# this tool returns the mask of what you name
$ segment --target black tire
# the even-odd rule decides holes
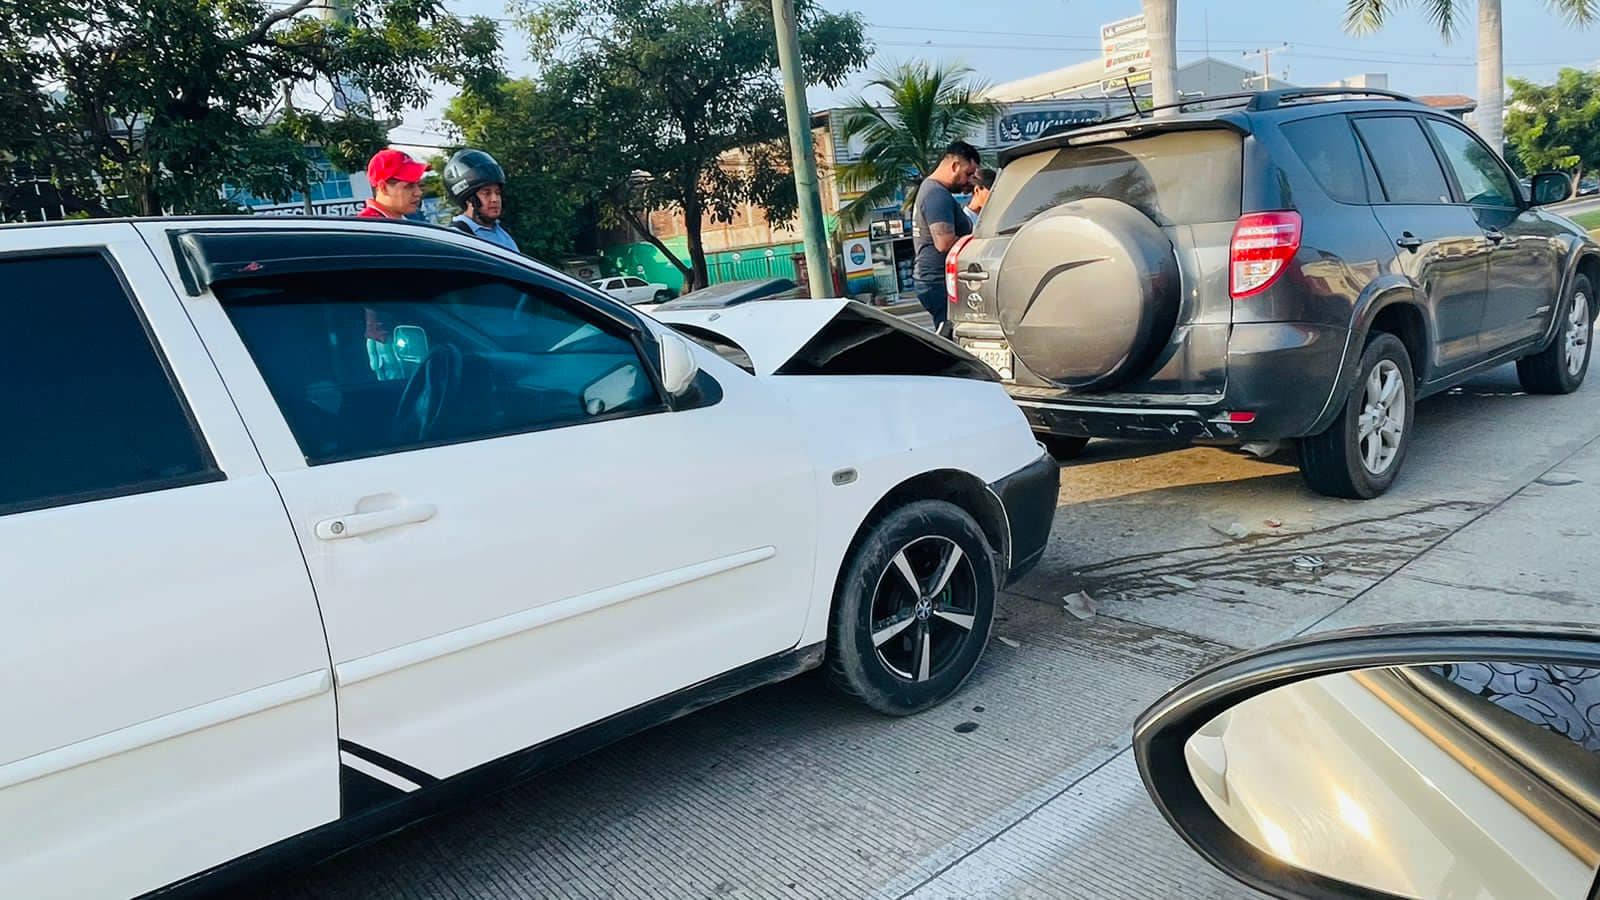
[[[998,581],[995,555],[978,523],[964,510],[948,502],[927,500],[900,507],[877,521],[855,546],[846,561],[836,591],[827,650],[827,678],[834,687],[882,714],[897,716],[910,715],[932,707],[952,695],[972,673],[982,655],[992,629]],[[929,597],[953,545],[962,551],[944,590]],[[896,560],[903,553],[920,584],[914,595]],[[945,616],[970,617],[969,629]],[[925,657],[930,663],[918,673],[917,662]],[[874,632],[885,637],[875,642]]]
[[[1369,338],[1361,360],[1358,377],[1351,387],[1342,411],[1328,429],[1301,442],[1300,465],[1305,482],[1313,491],[1328,496],[1355,499],[1370,499],[1382,494],[1391,486],[1402,466],[1414,424],[1415,384],[1410,358],[1405,346],[1395,335],[1376,331]],[[1366,461],[1360,432],[1369,411],[1368,384],[1379,367],[1385,367],[1385,376],[1397,371],[1403,390],[1403,415],[1391,457],[1384,462],[1381,447],[1377,472]],[[1390,408],[1384,413],[1386,424],[1394,410]],[[1382,437],[1376,434],[1372,438],[1381,441]]]
[[[1520,384],[1530,394],[1559,395],[1572,393],[1582,385],[1590,360],[1595,310],[1595,299],[1589,279],[1581,274],[1576,277],[1572,290],[1560,308],[1557,333],[1550,346],[1541,352],[1517,361],[1517,368]]]
[[[669,301],[673,299],[670,291],[663,290],[655,293],[653,300],[654,303],[661,304]]]
[[[1069,436],[1044,433],[1036,433],[1035,437],[1056,460],[1065,461],[1076,459],[1080,456],[1090,439],[1086,437]]]

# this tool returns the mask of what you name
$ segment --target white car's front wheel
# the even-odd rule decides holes
[[[838,586],[828,649],[828,677],[835,686],[885,715],[907,715],[927,709],[952,695],[976,668],[992,629],[997,588],[995,555],[978,523],[962,508],[944,501],[918,501],[896,509],[877,522],[852,551]]]

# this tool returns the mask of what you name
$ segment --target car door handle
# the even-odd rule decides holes
[[[975,269],[964,273],[958,273],[956,277],[960,280],[978,282],[986,281],[990,278],[990,274],[983,270]]]
[[[1396,242],[1397,247],[1415,252],[1425,243],[1410,232],[1405,232]]]
[[[409,504],[395,508],[367,513],[351,513],[317,522],[314,533],[320,540],[331,541],[353,538],[392,528],[425,522],[435,516],[436,508],[433,504]]]

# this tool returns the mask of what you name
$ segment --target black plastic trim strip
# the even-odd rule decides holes
[[[341,764],[339,772],[340,808],[341,818],[354,816],[398,801],[407,796],[407,792],[347,765]]]
[[[339,749],[365,761],[423,787],[439,783],[440,779],[408,764],[372,749],[348,740],[341,739],[337,742]]]
[[[445,811],[461,799],[540,774],[634,734],[761,686],[784,680],[821,665],[826,644],[819,643],[786,651],[751,663],[619,713],[569,733],[430,784],[399,799],[326,824],[143,895],[163,900],[208,896],[259,874],[281,868],[309,866],[363,843],[371,842]]]

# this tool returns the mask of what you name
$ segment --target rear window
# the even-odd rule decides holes
[[[1336,201],[1351,204],[1367,204],[1368,194],[1360,152],[1347,118],[1340,115],[1307,119],[1283,125],[1281,129],[1288,142],[1322,188]]]
[[[1162,226],[1235,221],[1241,213],[1242,140],[1235,132],[1218,130],[1161,133],[1149,137],[1041,152],[1015,160],[1004,171],[978,225],[979,237],[1013,232],[1039,214],[1063,203],[1093,197],[1116,199],[1139,209]]]

